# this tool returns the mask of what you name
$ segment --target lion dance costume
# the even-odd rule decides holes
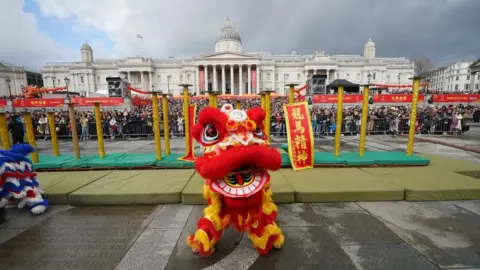
[[[193,251],[201,255],[206,256],[214,252],[215,243],[220,240],[223,230],[232,225],[239,231],[246,231],[254,246],[261,255],[267,255],[272,248],[280,248],[284,241],[284,236],[275,222],[277,214],[277,206],[273,203],[270,185],[270,177],[267,170],[278,170],[281,165],[281,154],[275,149],[270,147],[267,138],[263,131],[263,121],[266,113],[260,108],[254,108],[246,111],[234,109],[231,104],[226,104],[220,109],[208,107],[201,111],[198,118],[198,123],[192,127],[192,135],[203,147],[204,155],[196,159],[195,166],[196,170],[206,180],[203,189],[203,197],[208,201],[208,205],[204,210],[204,216],[198,222],[196,233],[187,238],[187,243]]]
[[[35,150],[30,145],[26,144],[16,144],[12,146],[11,150],[0,150],[0,208],[5,208],[8,203],[17,203],[19,208],[26,208],[31,213],[35,215],[43,214],[49,206],[48,200],[43,199],[42,195],[43,191],[39,187],[39,183],[36,179],[36,174],[33,169],[31,162],[26,156]]]

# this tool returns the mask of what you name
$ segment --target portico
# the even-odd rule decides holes
[[[219,63],[203,64],[198,66],[199,82],[199,86],[197,90],[197,94],[206,91],[217,91],[222,94],[234,94],[238,95],[249,94],[256,94],[260,92],[259,77],[260,67],[256,64],[245,64],[233,62],[229,64]]]

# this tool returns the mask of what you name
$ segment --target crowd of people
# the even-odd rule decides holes
[[[418,108],[416,128],[417,132],[435,134],[460,134],[468,130],[468,122],[480,122],[480,107],[468,105],[450,105],[446,106],[427,106]],[[144,106],[129,110],[103,110],[101,116],[104,135],[112,139],[126,137],[147,137],[153,135],[153,115],[151,106]],[[395,134],[408,133],[410,109],[404,106],[370,106],[366,125],[368,134]],[[329,106],[311,106],[311,118],[314,136],[333,135],[336,127],[336,108]],[[170,99],[168,108],[170,136],[184,136],[185,124],[182,99]],[[271,131],[273,136],[286,136],[286,126],[283,111],[283,106],[287,101],[287,97],[274,97],[271,104]],[[95,114],[91,111],[79,111],[76,114],[77,129],[81,140],[88,140],[96,135]],[[358,134],[360,129],[362,108],[359,106],[343,108],[342,132],[346,134]],[[59,110],[54,113],[54,118],[57,135],[61,138],[67,138],[71,136],[71,122],[67,111]],[[48,139],[50,135],[47,114],[43,112],[33,112],[32,117],[37,138]],[[22,116],[13,114],[6,114],[9,121],[9,129],[15,142],[21,142],[25,131]],[[247,99],[240,101],[242,109],[248,109],[253,107],[260,106],[260,99]],[[197,112],[208,105],[208,99],[198,99],[193,101],[197,106]],[[221,106],[225,103],[235,104],[236,100],[219,99],[217,104]],[[161,122],[163,113],[160,105],[159,109]],[[160,129],[163,135],[163,123]]]

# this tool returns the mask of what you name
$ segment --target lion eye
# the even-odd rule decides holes
[[[207,144],[213,143],[219,139],[219,133],[215,126],[211,124],[207,124],[204,129],[202,135],[202,141]]]

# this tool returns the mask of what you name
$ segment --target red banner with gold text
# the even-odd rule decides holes
[[[411,94],[378,94],[373,96],[373,99],[374,103],[411,103],[412,101],[413,95]],[[418,96],[418,102],[424,102],[424,95],[423,94]]]
[[[124,101],[125,100],[121,97],[101,97],[97,98],[72,98],[72,102],[73,102],[75,106],[94,106],[94,103],[100,103],[100,106],[119,106],[123,105]]]
[[[196,158],[194,154],[194,147],[193,145],[194,141],[190,131],[190,134],[186,134],[188,137],[189,144],[187,147],[185,156],[178,158],[178,160],[189,161],[194,162]],[[190,104],[189,107],[189,130],[191,131],[194,124],[195,124],[196,114],[196,104]]]
[[[284,105],[284,112],[287,126],[288,148],[289,155],[292,167],[295,171],[313,168],[314,164],[314,146],[312,126],[307,102],[303,102],[299,103],[289,104]]]
[[[480,94],[435,94],[437,95],[433,95],[433,102],[436,103],[444,103],[455,102],[453,103],[460,102],[466,103],[475,102],[480,102]]]
[[[313,102],[314,104],[319,103],[337,103],[337,99],[338,101],[337,95],[313,95]],[[349,95],[344,95],[343,99],[343,103],[361,103],[363,98],[362,95],[358,94],[353,94]]]
[[[63,107],[64,105],[64,99],[62,98],[51,98],[47,99],[19,99],[13,100],[13,105],[14,107],[23,108],[36,108],[57,107]]]

